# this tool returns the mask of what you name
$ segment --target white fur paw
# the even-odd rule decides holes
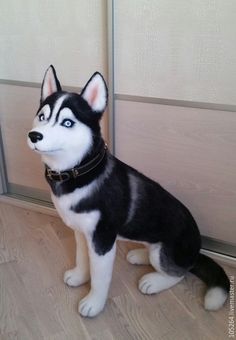
[[[150,264],[149,258],[149,254],[147,249],[143,248],[139,249],[136,249],[129,251],[126,257],[127,261],[132,264],[141,265],[146,265]]]
[[[98,293],[96,293],[90,292],[89,294],[82,299],[79,303],[79,312],[82,316],[87,317],[93,317],[95,316],[102,311],[105,305],[106,299],[101,298]]]
[[[89,281],[89,275],[88,273],[84,273],[77,267],[74,268],[69,270],[67,270],[64,274],[64,283],[71,287],[77,287]]]
[[[170,288],[179,282],[184,278],[184,276],[178,277],[170,276],[166,274],[164,275],[160,273],[153,272],[145,275],[140,279],[139,284],[139,290],[144,294],[151,294],[158,293],[162,291]]]
[[[157,275],[157,273],[150,273],[145,275],[140,279],[139,284],[139,290],[144,294],[153,294],[158,292]]]

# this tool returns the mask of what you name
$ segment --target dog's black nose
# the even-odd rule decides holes
[[[36,131],[31,131],[33,132],[29,132],[28,136],[33,144],[34,143],[35,143],[42,140],[43,139],[43,135],[40,133]]]

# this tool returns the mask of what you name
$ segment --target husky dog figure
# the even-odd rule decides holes
[[[130,251],[126,259],[133,264],[152,264],[153,272],[146,274],[140,279],[138,287],[143,294],[154,294],[169,288],[181,281],[188,272],[193,273],[207,284],[204,307],[209,310],[218,310],[226,301],[229,290],[229,280],[222,268],[210,258],[199,253],[201,246],[200,234],[195,221],[187,208],[160,185],[114,157],[109,152],[101,135],[99,122],[106,107],[108,98],[107,86],[101,74],[96,71],[79,94],[64,92],[57,78],[54,67],[50,65],[45,74],[42,85],[40,106],[33,123],[33,128],[28,134],[28,143],[31,149],[40,154],[45,167],[45,177],[51,188],[52,201],[65,224],[74,230],[76,241],[76,266],[64,273],[64,282],[70,286],[79,286],[91,280],[91,291],[79,302],[79,313],[85,317],[93,317],[103,310],[106,302],[111,281],[116,248],[116,239],[122,239],[139,242],[145,245],[145,248]]]

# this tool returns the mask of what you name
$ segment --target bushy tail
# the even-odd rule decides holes
[[[196,265],[189,271],[202,280],[207,286],[207,291],[205,297],[204,303],[205,309],[210,310],[217,310],[221,308],[227,299],[230,287],[230,282],[223,268],[210,258],[200,253]]]

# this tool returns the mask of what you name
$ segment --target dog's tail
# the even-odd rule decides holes
[[[204,303],[205,309],[214,311],[220,309],[223,305],[227,299],[229,293],[230,287],[230,282],[223,268],[210,258],[200,253],[198,259],[195,265],[190,271],[192,273],[202,280],[207,286],[207,291],[205,296]]]

